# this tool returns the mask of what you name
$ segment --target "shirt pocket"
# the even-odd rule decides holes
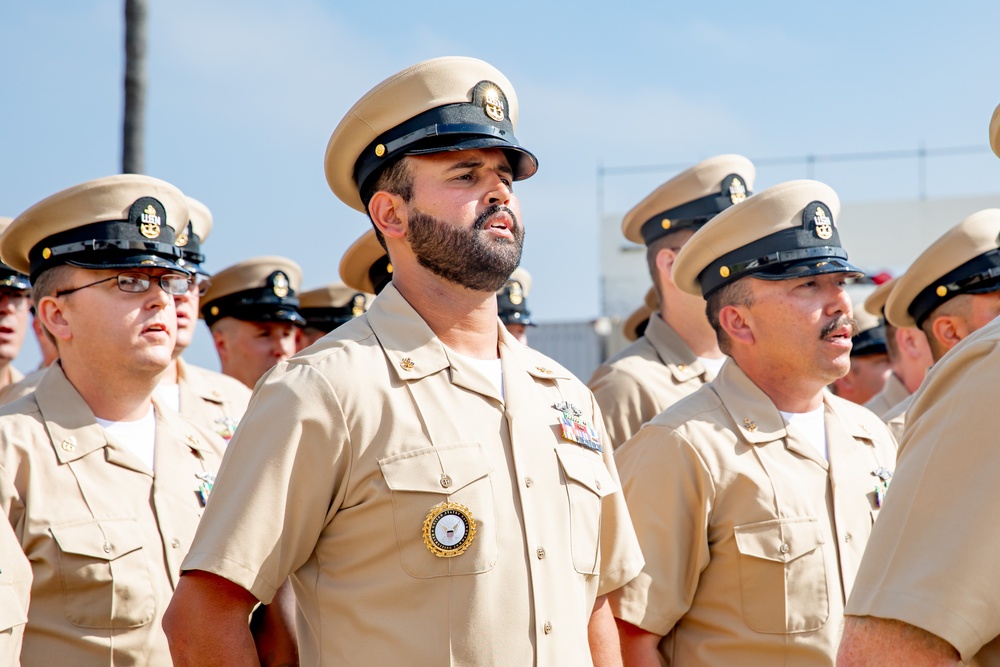
[[[824,549],[825,540],[816,519],[810,518],[795,518],[764,521],[735,527],[735,537],[739,554],[740,580],[744,621],[751,630],[763,633],[782,634],[816,631],[825,624],[829,616],[829,596]]]
[[[59,566],[67,621],[78,627],[98,629],[115,629],[140,627],[151,622],[155,614],[155,602],[151,579],[142,540],[142,532],[134,519],[92,521],[80,524],[52,527],[51,531],[59,549]]]
[[[426,578],[483,573],[493,568],[498,558],[498,543],[491,464],[481,446],[475,443],[424,448],[380,460],[379,465],[384,479],[390,491],[396,535],[402,569],[414,578]],[[454,529],[462,530],[464,551],[452,557],[444,557],[445,550],[432,551],[435,529],[441,530],[433,520],[444,502],[461,506],[461,510],[452,510],[448,520]]]
[[[569,507],[571,548],[574,566],[577,572],[584,574],[600,574],[600,538],[603,498],[619,489],[607,468],[602,457],[588,450],[566,447],[559,447],[555,450],[563,472]]]
[[[25,624],[27,621],[26,611],[23,603],[19,598],[14,590],[13,586],[7,583],[0,583],[0,633],[8,632],[17,626]]]

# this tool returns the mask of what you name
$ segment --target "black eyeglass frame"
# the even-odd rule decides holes
[[[180,296],[191,290],[197,283],[192,275],[174,272],[155,276],[133,271],[124,271],[113,276],[74,288],[60,290],[55,293],[56,297],[68,295],[81,290],[113,280],[117,280],[117,286],[120,291],[127,293],[142,293],[148,291],[155,280],[163,291],[172,296]],[[183,290],[177,291],[170,281],[164,279],[178,279],[183,279],[186,285]],[[137,277],[136,282],[131,284],[122,282],[122,277]],[[133,289],[132,286],[141,286],[141,289]]]

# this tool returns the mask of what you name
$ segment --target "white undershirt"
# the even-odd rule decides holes
[[[113,438],[116,442],[127,448],[148,466],[150,470],[154,469],[155,414],[152,405],[146,415],[138,420],[117,422],[96,418],[97,423],[104,428],[107,435]]]
[[[179,412],[180,406],[180,399],[179,384],[173,383],[161,382],[155,389],[154,393],[161,402],[176,412]]]
[[[787,425],[793,425],[798,432],[817,449],[824,459],[828,460],[828,447],[825,426],[825,406],[821,405],[818,409],[805,413],[792,413],[779,411]]]
[[[699,356],[698,359],[709,372],[709,374],[713,377],[717,376],[727,358],[726,355],[718,358],[707,358]]]
[[[455,356],[460,358],[471,367],[477,373],[489,381],[497,390],[501,398],[505,398],[503,382],[501,359],[485,360],[474,358],[451,351]]]

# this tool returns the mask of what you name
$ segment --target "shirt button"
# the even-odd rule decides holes
[[[544,559],[546,554],[544,548],[538,548],[536,552],[537,558],[540,559]]]
[[[850,542],[852,541],[852,536],[850,533],[846,533],[844,538],[845,542],[849,543]]]
[[[780,546],[779,551],[783,554],[788,554],[790,550],[789,544],[785,543],[784,543]]]
[[[546,621],[543,627],[545,635],[546,634],[550,634],[552,631],[552,626],[551,622],[547,621]]]
[[[170,543],[172,548],[178,548],[180,545],[179,539],[173,538]]]
[[[452,479],[447,474],[441,475],[440,483],[443,488],[449,488],[452,484]]]
[[[601,483],[600,481],[596,481],[595,485],[597,490],[600,490],[601,488]]]
[[[110,553],[112,549],[112,544],[108,542],[105,542],[103,546],[103,551],[106,553]]]
[[[526,487],[531,487],[533,483],[533,479],[530,477],[526,477],[524,481]]]

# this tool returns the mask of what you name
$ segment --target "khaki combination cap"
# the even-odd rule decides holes
[[[623,334],[626,339],[633,342],[643,335],[651,316],[659,311],[660,303],[658,294],[654,288],[650,288],[647,292],[644,299],[644,303],[627,317],[623,325]]]
[[[0,261],[0,287],[24,290],[30,289],[31,285],[27,275],[16,271],[12,268]],[[10,225],[13,220],[12,218],[0,216],[0,238]]]
[[[14,219],[0,240],[0,256],[6,264],[34,280],[43,271],[64,264],[95,270],[151,267],[188,271],[180,264],[181,250],[175,246],[176,233],[188,224],[189,216],[186,198],[178,188],[162,180],[138,174],[122,174],[88,181],[52,195],[36,204]]]
[[[874,316],[884,318],[884,310],[889,297],[895,287],[898,279],[892,278],[877,287],[865,300],[863,306],[864,311]],[[857,317],[857,309],[855,309],[855,316]]]
[[[1000,106],[998,106],[993,114],[990,125],[990,142],[993,152],[1000,158]]]
[[[340,277],[347,286],[360,292],[375,294],[379,294],[391,280],[393,268],[386,251],[379,242],[375,230],[370,229],[352,244],[345,253],[340,263],[339,270]]]
[[[301,326],[306,322],[299,312],[300,303],[297,293],[302,281],[302,273],[298,264],[286,258],[274,256],[266,256],[246,260],[218,272],[212,279],[211,285],[201,301],[201,315],[210,326],[223,317],[232,317],[246,321],[266,322],[271,321],[288,322]]]
[[[305,326],[321,330],[328,333],[348,321],[363,314],[374,297],[373,294],[361,292],[340,282],[304,292],[299,295],[300,306],[299,311],[306,322]]]
[[[530,292],[532,280],[529,272],[521,267],[517,267],[512,273],[502,288],[497,291],[498,316],[504,324],[522,324],[528,326],[536,326],[531,317],[531,313],[527,304],[527,298]]]
[[[182,256],[181,263],[193,272],[207,275],[202,268],[205,258],[201,246],[207,239],[213,227],[213,217],[211,212],[205,204],[191,197],[187,197],[190,220],[184,230],[177,234],[175,245],[181,248]]]
[[[685,292],[706,297],[716,290],[742,277],[749,276],[766,280],[781,280],[842,271],[863,276],[861,271],[849,263],[847,253],[841,244],[836,223],[840,210],[839,198],[830,187],[817,181],[799,180],[780,184],[747,198],[743,203],[726,209],[698,230],[678,253],[672,272],[675,284]]]
[[[537,158],[520,145],[514,134],[518,116],[517,98],[511,83],[498,69],[478,59],[466,57],[442,57],[418,63],[388,78],[364,95],[347,113],[331,136],[325,155],[325,174],[330,187],[339,199],[356,210],[366,212],[362,194],[375,183],[380,173],[403,156],[487,148],[502,148],[508,156],[515,180],[527,179],[537,171]]]
[[[898,279],[888,299],[885,310],[887,320],[897,327],[920,327],[937,307],[958,295],[986,293],[1000,291],[1000,209],[986,209],[973,214],[949,230],[924,251]]]
[[[668,234],[685,229],[698,229],[714,216],[733,205],[746,199],[752,192],[756,171],[750,160],[742,156],[732,154],[717,156],[703,161],[679,174],[660,186],[626,214],[622,224],[623,235],[630,241],[647,245]]]

